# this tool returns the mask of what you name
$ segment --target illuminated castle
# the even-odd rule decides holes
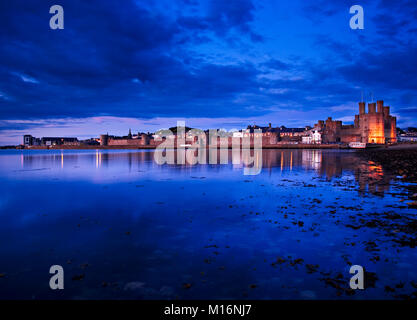
[[[390,115],[390,106],[384,106],[382,99],[376,103],[368,103],[368,113],[366,113],[365,106],[365,102],[359,102],[359,114],[355,115],[354,125],[343,125],[341,121],[334,121],[330,117],[325,121],[321,120],[314,126],[322,132],[323,138],[323,142],[327,143],[342,142],[348,143],[351,142],[359,142],[380,144],[397,142],[396,129],[396,118]]]

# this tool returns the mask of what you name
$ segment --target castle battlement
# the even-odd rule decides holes
[[[329,117],[326,121],[320,120],[316,125],[323,133],[323,142],[346,142],[344,143],[356,142],[373,143],[378,144],[393,143],[397,142],[396,129],[396,117],[390,115],[390,106],[384,106],[383,100],[380,100],[375,103],[368,103],[368,112],[366,112],[366,102],[359,102],[359,114],[355,115],[354,125],[352,126],[343,125],[341,121],[336,121]]]

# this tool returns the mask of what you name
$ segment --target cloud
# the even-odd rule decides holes
[[[40,82],[34,78],[24,74],[21,74],[17,72],[12,72],[12,74],[16,76],[22,80],[24,82],[30,83],[37,84]]]
[[[212,63],[193,57],[184,40],[196,29],[207,29],[218,37],[238,37],[238,33],[257,38],[249,25],[253,18],[254,7],[250,1],[244,1],[238,6],[220,1],[211,1],[200,22],[181,16],[177,19],[134,2],[126,1],[122,5],[107,1],[63,1],[66,22],[64,30],[53,31],[44,27],[49,18],[44,5],[35,6],[17,1],[6,7],[3,4],[1,17],[9,33],[2,33],[2,40],[0,77],[4,85],[1,89],[7,94],[15,98],[14,103],[1,104],[1,117],[29,116],[34,117],[91,116],[98,114],[149,116],[179,114],[194,114],[197,107],[202,115],[213,116],[217,109],[217,117],[235,110],[231,102],[239,92],[256,87],[257,70],[248,63],[233,63],[228,65]],[[35,89],[28,84],[39,84]],[[26,85],[16,80],[22,80]]]
[[[283,71],[289,70],[291,69],[291,65],[277,59],[270,59],[262,64],[264,67],[276,70],[285,70]]]

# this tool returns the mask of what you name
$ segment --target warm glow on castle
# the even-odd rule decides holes
[[[343,125],[341,121],[334,121],[330,117],[325,121],[320,120],[315,126],[323,132],[323,142],[331,143],[332,142],[343,142],[347,143],[354,142],[370,143],[375,144],[393,143],[397,142],[396,129],[396,118],[390,115],[390,106],[384,106],[382,99],[376,103],[368,103],[368,113],[366,113],[365,106],[365,102],[359,102],[359,114],[355,115],[354,125]]]

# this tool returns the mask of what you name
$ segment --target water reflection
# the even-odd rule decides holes
[[[306,294],[325,299],[337,298],[333,288],[324,285],[321,272],[310,273],[301,263],[294,266],[294,261],[304,261],[305,266],[318,265],[321,271],[349,276],[346,260],[368,267],[371,272],[378,272],[378,290],[362,290],[359,297],[384,298],[386,283],[393,287],[390,278],[393,274],[399,279],[406,279],[415,269],[416,253],[405,251],[401,253],[381,236],[384,232],[362,229],[364,218],[378,212],[383,216],[394,211],[407,215],[409,209],[399,209],[394,193],[399,186],[394,184],[387,193],[391,177],[377,164],[363,160],[355,152],[331,150],[264,150],[261,157],[254,159],[262,164],[262,172],[256,176],[243,176],[243,153],[228,151],[228,162],[222,163],[217,153],[218,164],[187,164],[157,165],[153,151],[76,150],[34,151],[0,151],[0,242],[0,272],[8,275],[0,280],[0,298],[57,298],[56,293],[49,289],[49,267],[53,264],[64,265],[68,280],[62,298],[128,299],[242,298],[245,292],[250,299],[269,298],[303,299]],[[369,250],[368,243],[378,243],[378,251]],[[289,261],[277,267],[277,256]],[[85,274],[83,281],[70,280]],[[184,283],[192,283],[192,288],[184,289]],[[257,288],[248,290],[253,283]],[[375,255],[379,256],[377,265]]]
[[[102,175],[102,170],[110,174],[135,172],[162,171],[172,169],[176,172],[198,171],[207,173],[207,171],[220,173],[231,169],[236,170],[243,169],[249,161],[240,150],[236,151],[228,150],[226,155],[221,156],[222,150],[217,150],[217,154],[213,152],[204,153],[206,165],[201,159],[195,164],[190,164],[185,160],[185,156],[174,151],[175,164],[169,164],[159,165],[155,160],[155,155],[153,151],[146,150],[132,151],[120,151],[100,150],[79,152],[81,151],[61,151],[51,152],[28,152],[3,154],[0,158],[1,170],[9,172],[51,170],[59,169],[70,172],[75,176],[92,176],[94,167]],[[262,174],[285,173],[291,172],[314,171],[316,175],[330,181],[336,177],[340,178],[347,173],[353,174],[360,192],[368,191],[375,194],[383,194],[389,187],[392,177],[384,172],[380,165],[362,160],[355,152],[330,150],[308,150],[263,150],[261,156],[254,156],[254,164],[262,168]]]

